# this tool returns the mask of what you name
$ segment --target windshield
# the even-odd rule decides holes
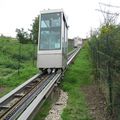
[[[61,34],[61,14],[59,13],[48,13],[46,14],[41,14],[41,18],[40,31],[40,50],[51,50],[60,49],[61,47],[61,40],[60,42],[61,36],[60,38]]]

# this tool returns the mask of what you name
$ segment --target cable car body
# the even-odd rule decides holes
[[[62,9],[58,9],[60,10],[47,10],[41,11],[39,18],[39,32],[38,43],[37,60],[37,66],[40,70],[49,69],[62,69],[62,70],[66,68],[67,64],[67,60],[68,38],[68,27],[66,17]]]

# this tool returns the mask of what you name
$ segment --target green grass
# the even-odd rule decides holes
[[[47,99],[43,105],[40,109],[39,111],[33,120],[44,120],[47,115],[48,115],[49,111],[50,110],[52,105],[52,101],[48,99]]]
[[[72,51],[73,49],[74,51],[74,47],[69,46],[68,49],[68,53]]]
[[[2,94],[0,94],[0,96],[4,95],[5,94],[22,83],[24,82],[38,72],[37,68],[36,67],[36,59],[34,60],[35,64],[33,66],[33,55],[34,53],[36,57],[36,53],[35,53],[33,44],[29,43],[30,44],[21,44],[15,39],[3,37],[0,37],[0,86],[5,88]],[[20,71],[18,75],[18,67]]]
[[[37,72],[36,68],[34,68],[30,66],[29,67],[25,66],[27,67],[23,69],[19,71],[21,72],[20,73],[19,75],[17,71],[15,74],[12,75],[12,76],[0,79],[1,86],[2,85],[8,87],[15,87],[19,85],[24,82],[35,74],[37,73]]]
[[[85,96],[81,89],[83,87],[91,84],[92,82],[91,78],[92,72],[92,67],[91,62],[89,56],[89,50],[87,44],[82,48],[82,49],[74,62],[68,69],[65,74],[65,76],[61,86],[62,86],[62,89],[67,92],[69,97],[67,106],[64,110],[62,114],[62,119],[65,120],[91,120],[91,119],[87,105],[85,98]]]

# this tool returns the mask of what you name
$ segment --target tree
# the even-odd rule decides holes
[[[30,30],[29,28],[30,34],[27,33],[29,32],[24,31],[24,29],[23,28],[19,29],[18,28],[16,29],[17,35],[17,39],[18,39],[20,43],[27,43],[31,41],[32,39],[34,43],[38,43],[38,38],[39,24],[39,16],[35,17],[35,19],[33,21],[32,25],[32,29]]]
[[[26,31],[25,32],[23,28],[19,29],[17,28],[16,30],[17,34],[17,38],[20,43],[25,43],[23,44],[27,43],[31,41],[30,36]]]
[[[39,25],[39,16],[38,16],[36,17],[35,18],[33,22],[32,27],[31,33],[32,37],[32,38],[36,44],[38,41],[38,37]]]

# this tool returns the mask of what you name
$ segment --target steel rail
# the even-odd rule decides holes
[[[19,120],[27,120],[31,114],[41,101],[44,97],[50,90],[57,80],[59,80],[61,76],[61,73],[57,74],[56,74],[54,78],[48,83],[50,84],[47,84],[47,85],[36,98],[28,107],[21,115],[18,119]]]
[[[11,110],[12,112],[11,114],[12,114],[14,110],[20,106],[20,101],[24,101],[23,102],[33,93],[31,93],[36,87],[37,86],[39,85],[37,84],[42,84],[42,80],[43,76],[42,75],[40,76],[41,75],[37,76],[37,78],[40,77],[40,80],[38,80],[37,81],[36,76],[32,78],[36,78],[28,81],[30,82],[28,84],[24,84],[22,88],[15,92],[9,97],[3,101],[2,100],[4,99],[0,100],[3,102],[1,103],[0,104],[0,119],[10,118],[8,117],[10,116],[12,116],[9,114]],[[6,115],[8,116],[7,118]],[[18,104],[19,102],[19,106]],[[16,105],[17,103],[17,107]]]
[[[31,78],[19,86],[14,89],[10,92],[1,98],[0,99],[0,104],[6,100],[18,91],[24,87],[28,84],[35,79],[41,75],[39,74],[34,75],[32,78]]]
[[[67,65],[69,65],[73,59],[77,54],[80,50],[82,48],[80,47],[76,48],[76,50],[72,53],[73,54],[69,56],[71,57],[68,57]]]
[[[31,94],[29,93],[30,94],[28,98],[24,101],[23,99],[21,102],[21,106],[19,106],[19,109],[15,109],[18,111],[13,112],[15,111],[11,112],[14,114],[8,118],[10,119],[8,120],[13,120],[18,118],[18,117],[29,105],[38,95],[46,86],[51,80],[54,76],[55,75],[49,75],[51,76],[47,79],[44,79],[43,83],[39,85],[36,86],[34,90],[32,90]]]
[[[67,54],[68,59],[74,52],[75,52],[77,48],[75,48]]]
[[[36,98],[28,107],[20,116],[18,119],[19,120],[25,120],[30,119],[31,114],[33,113],[36,108],[43,99],[45,96],[55,84],[55,83],[59,81],[62,75],[62,73],[58,73],[60,74],[56,74],[54,77],[49,83],[41,92]],[[69,65],[73,59],[77,54],[80,50],[82,48],[78,48],[74,51],[75,52],[71,54],[68,59],[67,65]]]

